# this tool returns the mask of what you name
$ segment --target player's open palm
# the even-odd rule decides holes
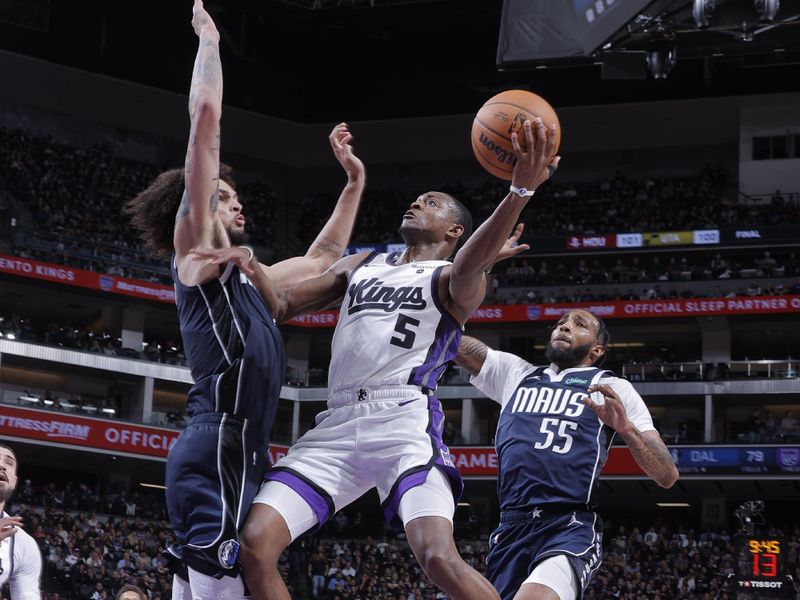
[[[193,260],[207,260],[214,264],[223,264],[230,262],[237,266],[245,275],[249,276],[253,275],[253,267],[251,263],[253,256],[248,248],[236,246],[225,248],[197,247],[190,250],[189,254]]]
[[[623,433],[632,426],[628,419],[624,404],[611,386],[603,384],[597,384],[589,387],[587,391],[591,394],[598,393],[602,395],[603,399],[603,403],[599,404],[593,401],[589,395],[584,401],[585,405],[591,409],[600,419],[604,424],[610,427],[619,433]]]
[[[219,36],[217,29],[211,17],[205,9],[202,0],[195,0],[193,8],[192,25],[196,34],[200,36],[202,31],[205,29]]]
[[[347,124],[343,122],[335,126],[329,136],[330,144],[336,158],[347,173],[349,181],[357,181],[363,179],[365,172],[365,168],[362,162],[354,153],[351,143],[353,136]]]
[[[495,263],[511,258],[522,252],[529,250],[530,246],[527,244],[519,244],[519,240],[524,230],[524,224],[519,222],[512,234],[506,241],[495,258]]]
[[[556,127],[555,123],[548,128],[538,117],[533,122],[526,120],[523,126],[523,134],[525,138],[525,149],[523,150],[516,132],[512,133],[511,138],[512,145],[516,160],[512,176],[512,185],[518,188],[534,190],[548,179],[556,169],[560,160],[560,156],[554,156],[557,142]]]

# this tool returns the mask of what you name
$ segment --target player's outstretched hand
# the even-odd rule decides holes
[[[349,130],[347,123],[342,122],[335,126],[329,136],[330,144],[336,158],[346,172],[348,177],[348,181],[353,182],[363,180],[365,173],[365,168],[361,160],[354,154],[353,149],[350,143],[353,139],[353,135]]]
[[[510,237],[506,241],[496,257],[494,264],[501,261],[506,260],[522,252],[529,250],[530,248],[529,244],[519,244],[518,242],[524,230],[524,223],[519,223]]]
[[[15,535],[23,525],[22,518],[17,516],[0,517],[0,541]]]
[[[588,389],[589,394],[598,393],[602,395],[604,400],[603,404],[597,404],[588,395],[584,401],[585,405],[591,409],[604,424],[614,429],[617,433],[624,434],[632,425],[628,419],[623,403],[611,386],[604,384],[596,384],[590,386]]]
[[[512,185],[519,188],[534,190],[553,175],[560,162],[560,156],[550,157],[554,155],[556,140],[556,124],[552,124],[548,129],[538,116],[533,122],[526,120],[523,126],[523,130],[525,138],[526,150],[522,149],[516,131],[511,136],[512,147],[516,157],[516,161],[512,176]]]
[[[255,257],[248,247],[234,246],[235,247],[223,248],[198,247],[190,250],[189,254],[193,260],[208,260],[213,264],[223,264],[229,262],[234,264],[248,277],[254,274],[254,266],[250,263],[256,261]]]
[[[205,9],[202,0],[195,0],[194,2],[192,16],[192,27],[199,38],[205,29],[205,34],[211,34],[219,41],[219,33],[211,17]]]

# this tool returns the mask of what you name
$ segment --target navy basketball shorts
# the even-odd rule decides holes
[[[238,576],[239,531],[269,466],[266,440],[259,436],[247,436],[246,420],[228,414],[207,413],[194,417],[170,449],[166,470],[166,498],[169,518],[177,540],[168,551],[199,573],[213,577]]]
[[[537,565],[547,558],[562,555],[566,556],[579,584],[581,591],[585,590],[591,578],[600,566],[602,547],[602,521],[597,514],[582,507],[565,512],[563,507],[549,510],[543,506],[528,512],[502,512],[499,526],[492,532],[489,542],[489,554],[487,558],[487,576],[503,600],[512,600],[519,589]]]

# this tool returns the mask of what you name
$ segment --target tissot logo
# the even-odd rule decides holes
[[[364,310],[382,310],[386,312],[393,312],[399,309],[421,310],[426,308],[427,303],[423,297],[423,288],[406,286],[398,287],[385,286],[383,281],[378,278],[370,278],[351,285],[348,292],[350,298],[347,310],[349,315]]]

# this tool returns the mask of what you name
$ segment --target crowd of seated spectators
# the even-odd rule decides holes
[[[78,503],[86,506],[101,505],[105,512],[99,515],[92,508],[79,509],[66,505],[68,496],[76,496],[84,491],[86,486],[70,490],[55,489],[51,495],[43,498],[44,504],[30,505],[19,496],[15,502],[23,505],[16,512],[23,517],[27,529],[38,543],[43,555],[43,586],[46,593],[45,598],[100,600],[112,598],[122,585],[132,584],[146,590],[152,600],[167,599],[171,597],[172,574],[162,553],[171,538],[171,533],[164,521],[163,498],[154,500],[150,511],[144,510],[137,502],[143,495],[127,497],[118,494],[115,500],[104,499]],[[62,499],[55,497],[63,493]]]
[[[679,287],[672,285],[662,287],[659,283],[638,292],[631,288],[624,291],[617,287],[611,288],[596,288],[575,289],[570,292],[565,289],[542,291],[532,289],[519,292],[495,289],[487,295],[485,303],[522,304],[581,303],[603,301],[657,300],[704,298],[712,299],[781,296],[788,294],[800,294],[800,282],[788,287],[780,284],[761,287],[758,283],[754,282],[746,287],[739,286],[734,289],[722,289],[719,285],[709,292],[694,290],[686,283]]]
[[[745,201],[731,203],[723,201],[720,192],[728,176],[720,169],[705,167],[698,176],[681,178],[662,178],[644,177],[631,179],[618,172],[613,178],[602,177],[595,181],[579,183],[554,181],[537,190],[536,199],[523,212],[520,220],[526,224],[525,240],[566,235],[703,229],[742,225],[776,225],[796,222],[800,214],[800,206],[779,194],[768,202],[758,203]],[[400,241],[398,230],[402,213],[423,190],[368,190],[365,195],[352,243],[383,243]],[[479,223],[489,216],[508,191],[507,183],[493,181],[473,189],[460,185],[446,185],[441,189],[452,194],[470,208],[475,224]],[[303,202],[297,221],[297,232],[302,235],[302,224],[322,222],[328,208],[328,202],[319,202],[316,195]]]
[[[122,209],[126,201],[143,189],[160,171],[156,166],[115,157],[106,147],[80,148],[56,141],[51,136],[0,127],[0,186],[9,190],[31,214],[36,225],[30,234],[17,235],[10,250],[14,255],[149,281],[171,284],[167,266],[148,257]],[[726,175],[707,167],[697,177],[656,179],[649,177],[629,179],[620,174],[588,183],[551,183],[537,192],[537,200],[520,218],[527,224],[526,236],[572,234],[702,228],[730,225],[764,225],[798,222],[800,206],[777,193],[768,203],[724,203],[717,193]],[[540,263],[535,267],[523,259],[498,268],[498,285],[624,284],[639,281],[676,281],[691,279],[734,277],[748,270],[766,275],[780,271],[786,276],[799,274],[798,263],[792,253],[779,267],[771,257],[761,257],[752,265],[717,257],[707,265],[693,264],[686,259],[669,258],[662,264],[640,265],[637,257],[608,264],[603,260],[580,260],[574,265]],[[398,242],[398,223],[385,218],[409,204],[416,196],[391,190],[367,190],[352,243]],[[262,183],[240,186],[239,193],[246,208],[249,231],[255,243],[273,240],[273,225],[277,211],[274,192]],[[328,217],[336,196],[322,192],[304,199],[291,241],[303,248]],[[488,216],[505,193],[504,183],[491,182],[470,190],[451,185],[448,189],[472,207],[476,224]]]
[[[89,270],[156,282],[171,283],[167,266],[151,258],[144,249],[123,208],[126,202],[145,188],[162,170],[156,166],[115,157],[107,148],[100,146],[81,148],[54,140],[51,136],[18,129],[0,128],[0,187],[9,190],[35,220],[32,234],[18,235],[11,250],[17,256],[68,265]],[[272,240],[275,210],[274,193],[263,182],[240,186],[239,194],[246,207],[248,229],[255,243]]]
[[[756,255],[725,257],[718,253],[713,256],[665,257],[656,255],[646,261],[638,256],[606,259],[602,257],[591,260],[580,258],[572,260],[559,259],[555,265],[545,260],[533,265],[527,260],[513,260],[498,264],[494,272],[501,286],[514,286],[537,285],[547,286],[562,285],[593,285],[656,282],[668,283],[693,280],[719,280],[773,277],[796,277],[800,272],[800,262],[794,252],[776,257],[767,250]]]
[[[70,484],[60,487],[50,483],[38,487],[24,480],[12,500],[10,513],[23,515],[26,529],[33,535],[43,552],[45,598],[108,599],[124,584],[134,584],[146,590],[151,600],[165,600],[171,596],[172,573],[162,553],[172,540],[160,494],[97,494],[91,486]],[[368,522],[351,509],[337,513],[316,536],[299,539],[283,553],[278,565],[293,598],[331,600],[444,600],[447,596],[436,589],[421,570],[402,535],[381,525],[379,510]],[[657,522],[638,529],[633,523],[607,525],[604,535],[603,563],[583,596],[590,600],[611,599],[734,598],[734,589],[724,586],[728,575],[734,572],[737,559],[735,539],[729,530],[703,530],[668,522]],[[463,559],[480,572],[484,572],[488,546],[484,540],[492,523],[480,524],[474,513],[456,515],[456,540]],[[786,573],[800,581],[800,527],[792,525],[768,534],[782,536]]]
[[[736,441],[745,441],[751,443],[795,443],[800,442],[800,428],[792,410],[786,410],[782,416],[771,411],[760,408],[755,408],[742,425]]]
[[[8,315],[0,315],[0,336],[7,339],[56,346],[64,348],[127,358],[141,359],[166,364],[185,365],[185,357],[179,336],[176,334],[177,339],[143,342],[141,351],[122,347],[122,339],[119,334],[115,334],[105,329],[97,328],[91,325],[81,325],[52,321],[45,324],[37,323],[16,313]]]

